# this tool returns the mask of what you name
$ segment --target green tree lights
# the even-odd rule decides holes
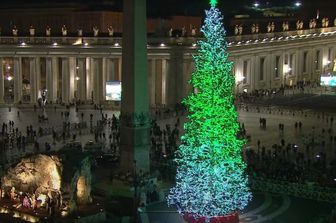
[[[226,215],[238,210],[243,209],[251,198],[251,194],[247,185],[247,177],[244,173],[246,166],[241,156],[241,151],[244,141],[236,137],[239,126],[237,119],[237,114],[233,102],[234,77],[231,72],[232,68],[232,63],[228,61],[228,55],[226,51],[225,31],[222,22],[221,12],[215,7],[217,0],[210,0],[211,9],[206,12],[205,22],[201,30],[206,39],[198,42],[199,48],[198,53],[194,57],[195,69],[190,82],[195,89],[195,93],[191,93],[183,102],[189,109],[188,120],[184,126],[186,132],[182,137],[182,143],[178,150],[176,160],[178,167],[176,178],[176,185],[170,191],[167,204],[176,206],[181,214],[191,214],[195,217],[204,217],[208,218]]]
[[[210,6],[212,7],[216,7],[216,6],[218,2],[218,0],[210,0]]]

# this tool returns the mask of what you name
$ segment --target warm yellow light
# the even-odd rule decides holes
[[[323,62],[323,66],[326,66],[330,64],[332,62],[330,60],[326,59],[324,59]]]
[[[19,218],[20,216],[19,212],[15,211],[14,212],[13,217],[15,218]]]
[[[73,44],[74,45],[80,45],[84,42],[82,42],[82,38],[78,38]]]
[[[46,199],[47,196],[43,194],[40,194],[37,198],[38,201],[41,201],[41,206],[44,206]]]
[[[84,177],[82,176],[81,175],[78,179],[77,184],[77,198],[81,200],[82,199],[85,197],[86,187],[86,181]]]
[[[9,210],[5,208],[1,207],[3,208],[0,208],[0,213],[9,213]]]
[[[66,217],[69,213],[66,211],[62,211],[61,214],[62,217]]]

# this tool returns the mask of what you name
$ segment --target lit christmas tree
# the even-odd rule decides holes
[[[195,69],[190,82],[196,93],[191,93],[183,102],[188,108],[188,119],[184,127],[186,132],[182,137],[182,143],[178,150],[176,160],[178,167],[175,186],[171,190],[168,196],[168,204],[176,206],[182,215],[190,214],[197,219],[203,217],[208,220],[215,217],[227,215],[243,209],[251,199],[251,193],[248,187],[248,181],[245,172],[246,165],[241,157],[241,150],[244,144],[244,140],[238,139],[237,134],[239,127],[237,116],[233,101],[234,79],[232,72],[232,63],[228,61],[228,54],[226,50],[225,32],[220,11],[216,8],[217,0],[210,0],[211,9],[206,12],[205,21],[201,31],[206,39],[198,42],[199,49],[197,55],[194,55]]]

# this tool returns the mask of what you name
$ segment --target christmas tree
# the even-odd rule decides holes
[[[199,52],[194,56],[195,70],[189,83],[196,89],[183,102],[188,110],[187,121],[184,126],[185,132],[176,155],[177,170],[176,185],[170,191],[168,198],[168,205],[175,205],[181,214],[192,214],[195,218],[204,217],[208,219],[217,216],[223,216],[243,209],[248,203],[251,198],[247,177],[245,173],[246,165],[242,159],[241,150],[245,141],[236,137],[239,127],[236,110],[234,106],[234,77],[231,71],[233,64],[228,61],[228,54],[226,50],[225,32],[222,21],[222,15],[216,6],[217,0],[210,0],[211,8],[206,11],[206,17],[201,31],[204,35],[204,40],[198,42]]]

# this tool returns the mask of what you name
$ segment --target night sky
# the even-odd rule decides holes
[[[209,0],[147,0],[147,10],[149,15],[154,16],[167,16],[175,14],[184,15],[204,15],[204,9],[208,8]],[[101,9],[106,10],[121,10],[122,6],[122,0],[49,0],[12,0],[10,1],[0,0],[2,8],[11,7],[19,7],[23,5],[32,7],[56,5],[60,6],[65,5],[73,4],[89,6],[89,8],[99,10]],[[254,2],[258,2],[262,7],[285,6],[293,6],[297,0],[218,0],[220,9],[226,14],[236,14],[243,11],[248,6],[252,6]],[[302,10],[312,11],[316,11],[316,9],[327,10],[331,10],[336,8],[336,0],[299,0],[302,4]]]

